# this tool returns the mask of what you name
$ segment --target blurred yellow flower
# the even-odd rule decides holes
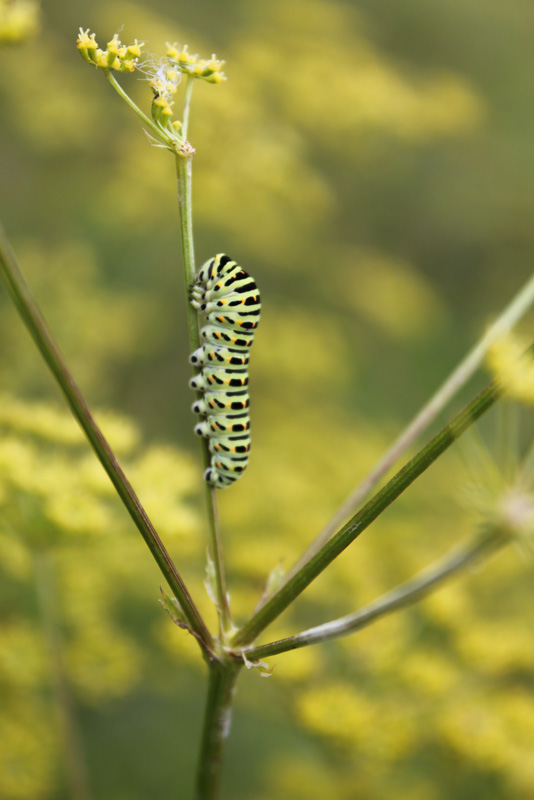
[[[0,44],[5,43],[11,44],[21,42],[34,35],[37,31],[39,26],[40,10],[40,4],[35,0],[0,0]]]
[[[534,403],[534,359],[529,347],[530,342],[522,339],[516,334],[510,334],[496,341],[488,353],[487,362],[490,370],[509,396],[517,400],[530,404]]]

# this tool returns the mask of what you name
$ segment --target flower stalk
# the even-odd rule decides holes
[[[532,275],[477,343],[457,366],[435,393],[417,414],[367,476],[355,489],[311,544],[285,578],[285,583],[292,578],[326,543],[347,518],[350,514],[354,513],[360,504],[420,435],[426,430],[448,403],[466,383],[480,366],[493,345],[509,332],[513,328],[534,302],[534,277]]]
[[[482,533],[458,547],[454,551],[428,567],[421,573],[412,579],[402,584],[356,612],[304,631],[296,635],[264,645],[244,649],[243,653],[247,659],[255,660],[348,635],[366,627],[382,617],[414,603],[438,588],[449,579],[489,557],[510,542],[511,538],[500,528],[494,528]]]
[[[224,561],[222,540],[219,523],[216,489],[206,483],[205,488],[208,517],[210,529],[210,558],[214,565],[215,583],[215,598],[219,616],[221,637],[225,637],[225,632],[231,629],[231,619]],[[177,156],[176,161],[178,198],[186,296],[188,296],[190,287],[196,275],[193,235],[191,191],[192,187],[192,157]],[[200,345],[200,341],[197,312],[188,301],[187,306],[187,317],[190,348],[193,353]],[[208,468],[211,458],[207,439],[201,438],[204,469]],[[190,99],[193,81],[190,77],[189,82],[189,94],[186,98],[186,105]]]

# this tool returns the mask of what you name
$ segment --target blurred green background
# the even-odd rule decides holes
[[[534,247],[534,106],[532,98],[534,5],[527,0],[417,0],[344,3],[330,0],[94,2],[44,2],[39,32],[25,43],[0,47],[0,125],[1,215],[28,281],[90,405],[99,408],[103,427],[205,614],[213,619],[204,587],[206,527],[202,506],[198,442],[194,440],[174,166],[169,154],[151,147],[138,121],[99,73],[81,60],[74,45],[79,26],[92,28],[102,46],[118,30],[124,43],[139,37],[150,51],[163,54],[166,41],[188,43],[191,51],[226,59],[227,83],[195,87],[189,138],[194,146],[194,219],[198,264],[217,252],[227,252],[253,274],[261,290],[263,311],[251,359],[253,451],[245,478],[220,499],[233,605],[239,620],[252,612],[271,569],[290,565],[532,270]],[[150,796],[190,797],[204,698],[204,670],[194,646],[157,605],[161,577],[73,423],[4,290],[0,290],[0,796],[6,800],[59,800],[68,794],[60,712],[56,700],[58,666],[54,630],[72,693],[94,800],[141,800]],[[376,799],[527,798],[533,797],[534,675],[532,564],[511,550],[416,607],[338,643],[279,657],[271,680],[242,676],[224,775],[224,797],[242,800]],[[354,610],[437,557],[478,523],[468,485],[475,467],[475,438],[446,456],[322,577],[264,641]],[[119,78],[140,106],[149,110],[150,89],[136,74]],[[498,423],[494,414],[482,432],[490,442]],[[481,374],[463,394],[466,399],[486,378]]]

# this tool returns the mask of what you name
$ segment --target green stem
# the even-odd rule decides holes
[[[106,71],[105,74],[108,80],[120,96],[127,104],[140,118],[146,126],[150,128],[158,138],[163,141],[168,145],[172,146],[173,140],[166,135],[165,131],[146,115],[139,108],[131,99],[123,89],[116,79],[111,71]]]
[[[272,643],[255,647],[247,648],[242,652],[246,658],[253,661],[350,634],[367,626],[384,616],[412,604],[426,596],[450,578],[469,567],[473,566],[488,557],[509,542],[510,538],[495,529],[481,535],[455,549],[454,551],[427,568],[419,575],[397,587],[355,613],[309,629],[298,634]]]
[[[60,627],[52,563],[47,553],[40,551],[34,555],[34,570],[39,607],[48,653],[51,677],[56,706],[59,716],[59,722],[69,789],[69,796],[74,800],[90,800],[91,796],[80,734],[76,721],[71,693],[63,663]]]
[[[193,76],[188,75],[186,85],[182,118],[182,127],[181,132],[184,139],[187,139],[191,98],[195,80]]]
[[[491,347],[499,338],[508,333],[534,302],[534,277],[531,277],[486,332],[409,424],[360,485],[355,489],[312,543],[286,577],[286,581],[299,571],[326,543],[348,516],[354,512],[369,493],[387,473],[413,442],[435,419],[454,395],[459,391],[480,365]]]
[[[180,604],[192,633],[194,633],[203,649],[211,651],[213,647],[213,640],[183,581],[132,487],[118,463],[114,454],[95,421],[80,391],[66,365],[32,296],[17,265],[14,255],[2,227],[0,225],[0,271],[13,301],[22,319],[58,384],[73,414],[78,421],[95,453],[112,482],[118,494],[136,526],[143,537],[161,571]]]
[[[191,199],[192,181],[192,157],[176,156],[178,198],[180,214],[180,223],[184,268],[186,297],[196,275],[192,221],[192,203]],[[215,569],[216,589],[221,635],[231,628],[231,620],[225,570],[222,541],[218,519],[218,512],[216,490],[206,483],[206,500],[210,531],[210,553]],[[187,320],[191,352],[200,347],[200,341],[197,312],[188,301],[187,306]],[[211,460],[207,438],[202,437],[203,464],[206,470]],[[193,83],[188,83],[189,98]]]
[[[492,383],[446,426],[346,523],[328,543],[260,608],[232,639],[232,646],[244,646],[253,642],[258,635],[291,604],[296,597],[352,542],[418,477],[470,426],[492,406],[502,393],[502,389]]]
[[[237,679],[239,672],[240,664],[224,663],[213,661],[209,665],[209,682],[196,784],[195,800],[214,800],[218,797],[222,767],[223,749],[230,730],[233,698]]]

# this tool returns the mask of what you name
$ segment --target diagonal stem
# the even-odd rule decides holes
[[[290,605],[299,594],[350,544],[415,480],[470,426],[492,406],[504,390],[495,383],[492,383],[476,397],[418,453],[337,532],[321,550],[266,602],[236,634],[232,640],[232,646],[247,645],[254,641],[259,634]]]
[[[190,629],[205,651],[213,649],[213,640],[183,581],[132,487],[118,463],[114,454],[94,419],[80,391],[67,367],[31,294],[18,267],[16,260],[2,227],[0,225],[0,271],[13,301],[22,319],[58,384],[73,414],[78,421],[95,453],[109,477],[133,521],[143,537],[161,571],[179,602]]]
[[[243,653],[246,658],[254,661],[295,649],[345,636],[368,626],[382,617],[414,603],[438,588],[448,579],[488,557],[508,543],[511,539],[498,530],[490,530],[457,547],[454,551],[425,569],[422,573],[402,584],[356,612],[324,624],[311,628],[293,636],[264,645],[244,649]]]
[[[286,577],[286,581],[299,571],[324,545],[349,516],[354,512],[369,493],[387,473],[415,440],[435,419],[454,395],[459,391],[480,365],[492,345],[501,337],[511,330],[534,302],[534,276],[532,276],[516,295],[482,337],[409,424],[364,480],[351,494],[308,548]]]

